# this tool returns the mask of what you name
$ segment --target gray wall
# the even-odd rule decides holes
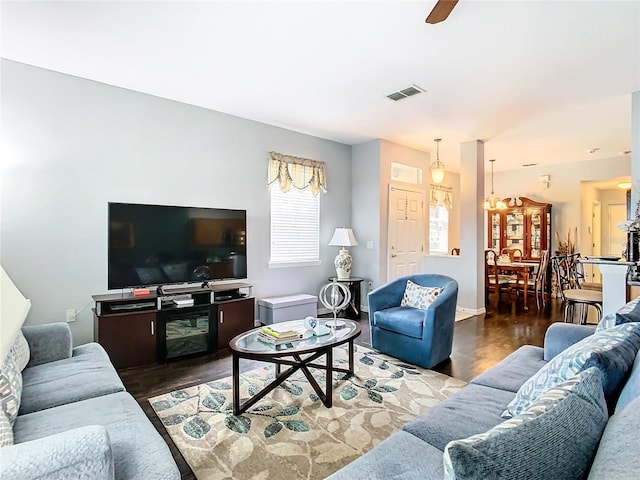
[[[380,185],[380,140],[375,140],[352,147],[352,226],[359,245],[350,249],[353,260],[353,275],[364,277],[361,304],[366,307],[369,281],[375,287],[379,285],[380,271],[381,223],[387,220],[381,218],[379,189]],[[373,249],[367,249],[367,241],[373,242]]]
[[[246,209],[248,220],[248,282],[253,284],[255,297],[304,292],[316,294],[334,270],[335,247],[326,246],[336,226],[351,225],[351,147],[345,145],[232,116],[9,61],[2,61],[1,109],[3,150],[1,203],[0,262],[24,294],[33,301],[27,324],[37,324],[64,320],[65,309],[85,307],[71,327],[77,344],[93,340],[93,328],[91,295],[107,292],[107,205],[109,201]],[[267,186],[267,151],[272,151],[326,161],[329,192],[321,198],[320,267],[269,269],[269,196]]]

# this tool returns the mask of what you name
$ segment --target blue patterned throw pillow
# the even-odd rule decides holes
[[[13,445],[13,432],[12,427],[6,414],[4,410],[0,409],[0,448]]]
[[[608,328],[610,328],[616,325],[617,325],[616,319],[616,315],[613,313],[609,313],[602,318],[598,324],[595,331],[597,333]]]
[[[22,391],[22,375],[13,355],[8,353],[0,365],[0,406],[7,417],[11,426],[13,426],[19,410],[20,406]]]
[[[640,322],[640,296],[632,300],[616,311],[616,324],[619,324],[631,322]]]
[[[401,306],[407,306],[420,309],[425,310],[435,301],[438,295],[442,292],[442,288],[438,287],[425,287],[417,284],[408,279],[405,291],[401,302]]]
[[[30,349],[27,341],[23,334],[22,330],[19,330],[14,341],[9,350],[9,355],[13,356],[20,371],[24,370],[30,359]]]
[[[593,366],[600,368],[605,396],[609,396],[615,393],[620,383],[633,363],[640,346],[640,323],[635,322],[615,326],[595,333],[576,343],[555,357],[522,385],[513,399],[502,414],[502,418],[509,418],[519,414],[523,411],[545,391],[575,375],[581,371]]]
[[[592,367],[548,390],[518,416],[505,421],[486,432],[463,439],[449,442],[445,448],[443,462],[445,480],[488,479],[516,479],[538,480],[576,478],[584,478],[595,454],[608,417],[599,370]]]

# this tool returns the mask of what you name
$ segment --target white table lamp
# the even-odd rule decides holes
[[[338,280],[339,279],[349,279],[352,267],[352,259],[346,247],[349,246],[356,246],[357,242],[355,237],[351,228],[336,228],[336,229],[328,245],[333,246],[341,246],[342,248],[339,253],[335,258],[334,263]]]

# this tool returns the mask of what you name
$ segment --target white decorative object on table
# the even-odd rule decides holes
[[[326,335],[330,333],[329,328],[320,324],[318,318],[311,316],[307,316],[304,320],[305,331],[302,338],[310,338],[314,336],[318,337]]]
[[[352,267],[352,259],[346,247],[349,246],[356,246],[358,244],[351,228],[337,228],[336,229],[329,243],[330,246],[343,246],[339,253],[335,258],[334,263],[338,279],[349,279]]]
[[[334,278],[334,281],[325,285],[321,290],[319,296],[321,303],[333,313],[333,320],[329,320],[324,324],[329,327],[340,327],[345,325],[344,321],[337,320],[337,312],[345,308],[351,302],[351,294],[347,286],[338,282]]]
[[[318,323],[317,318],[316,318],[312,316],[307,316],[304,320],[304,324],[305,328],[309,330],[313,330],[316,326]]]

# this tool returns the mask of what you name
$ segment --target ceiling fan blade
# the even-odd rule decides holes
[[[434,24],[444,21],[449,15],[455,6],[458,2],[458,0],[438,0],[438,1],[424,22]]]

